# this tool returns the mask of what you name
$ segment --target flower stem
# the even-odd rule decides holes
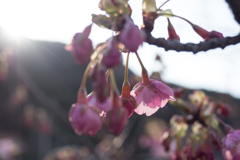
[[[124,74],[125,78],[124,76],[124,82],[127,83],[128,83],[128,70],[129,56],[130,52],[128,52],[127,55],[127,57],[125,69],[125,76]]]
[[[149,78],[148,73],[141,60],[137,52],[135,52],[136,55],[141,66],[142,70],[142,80],[144,84],[148,85],[150,83],[150,79]]]
[[[124,80],[122,88],[122,97],[126,98],[130,97],[130,84],[128,80],[128,68],[129,56],[130,52],[127,53],[127,58],[126,62],[125,71]]]
[[[81,85],[79,89],[79,91],[83,89],[84,87],[85,89],[86,83],[86,79],[87,81],[88,74],[93,63],[94,63],[95,59],[94,59],[90,61],[84,73],[82,80]]]
[[[188,20],[180,16],[172,14],[164,13],[160,13],[158,14],[159,16],[164,15],[162,16],[166,15],[167,16],[171,16],[179,18],[187,22],[188,23],[193,26],[194,24]]]
[[[136,55],[139,62],[141,66],[142,70],[146,70],[137,52],[135,52]]]
[[[109,73],[110,71],[110,77],[112,89],[113,91],[118,93],[119,94],[118,88],[117,87],[115,78],[114,74],[113,69],[110,69]]]

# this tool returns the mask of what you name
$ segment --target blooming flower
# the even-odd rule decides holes
[[[81,90],[78,94],[78,99],[76,104],[73,104],[69,112],[69,119],[74,130],[76,134],[81,135],[82,133],[86,135],[95,136],[102,126],[102,122],[100,117],[99,115],[99,111],[94,107],[89,105],[87,99],[85,90]]]
[[[240,155],[240,130],[232,130],[223,138],[222,143],[222,153],[223,157],[227,160],[235,160],[239,159]]]
[[[133,52],[137,51],[138,47],[143,43],[143,37],[140,30],[139,29],[135,24],[134,26],[134,24],[130,18],[126,18],[126,22],[123,29],[122,30],[120,34],[120,41],[124,44],[126,48],[128,48],[129,51]]]
[[[65,48],[67,51],[71,51],[73,56],[77,62],[77,63],[81,65],[84,64],[90,60],[90,56],[93,51],[92,41],[87,37],[89,36],[91,29],[91,25],[87,27],[86,27],[83,33],[77,33],[75,34],[71,43],[71,44],[66,46]]]
[[[147,83],[141,82],[140,82],[136,84],[131,92],[131,94],[135,99],[138,107],[135,110],[136,113],[140,115],[144,114],[144,113],[148,116],[149,116],[156,112],[159,108],[163,108],[169,100],[175,100],[174,95],[172,89],[163,83],[155,80],[150,79]]]

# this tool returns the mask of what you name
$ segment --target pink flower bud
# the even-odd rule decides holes
[[[104,68],[102,67],[98,67],[96,74],[96,82],[95,80],[92,84],[93,89],[95,93],[96,98],[102,103],[106,100],[110,93],[110,86],[106,79],[105,72]]]
[[[71,51],[73,56],[77,62],[77,63],[81,65],[84,64],[90,60],[90,56],[93,51],[92,41],[87,37],[89,36],[91,29],[91,25],[87,27],[86,27],[83,33],[77,33],[75,34],[71,43],[64,48],[68,51]]]
[[[130,18],[126,18],[126,22],[123,29],[122,30],[120,34],[120,40],[125,46],[128,50],[132,52],[136,52],[139,46],[143,43],[143,39],[144,39],[142,34],[138,27],[135,25],[134,24]]]
[[[231,107],[227,104],[223,103],[219,103],[218,106],[218,108],[217,113],[223,116],[228,116],[231,110]]]
[[[137,103],[137,109],[135,109],[135,112],[140,115],[145,114],[148,116],[149,116],[156,112],[159,108],[163,108],[169,100],[171,100],[175,101],[174,95],[172,89],[166,85],[158,81],[150,79],[148,83],[147,84],[142,82],[140,82],[136,84],[131,92],[131,94],[135,99]]]
[[[212,31],[210,32],[209,32],[208,36],[205,40],[207,41],[212,39],[215,38],[223,39],[224,37],[222,33],[216,31]]]
[[[167,40],[173,41],[174,40],[180,41],[180,38],[177,34],[174,28],[169,19],[168,17],[167,21],[168,19],[168,32],[169,36]]]
[[[240,152],[240,130],[233,130],[231,131],[223,138],[222,143],[222,153],[223,157],[227,160],[233,160],[239,158]]]
[[[197,25],[192,25],[192,26],[196,33],[200,35],[203,39],[206,39],[208,36],[209,32]]]
[[[206,41],[210,40],[214,38],[218,38],[220,39],[224,38],[222,33],[215,31],[213,31],[209,32],[197,25],[192,25],[193,28],[197,34],[198,34]]]
[[[109,131],[116,135],[119,135],[122,131],[125,126],[125,125],[127,121],[128,115],[128,111],[122,105],[121,101],[119,97],[116,93],[113,93],[112,108],[111,110],[107,112],[105,121],[105,125],[106,125]]]
[[[86,135],[95,136],[102,126],[102,122],[98,112],[92,107],[87,104],[81,104],[77,103],[79,104],[73,104],[69,112],[69,119],[74,130],[76,134],[81,135],[82,133]]]
[[[112,68],[117,66],[121,64],[122,64],[122,57],[120,52],[119,51],[118,47],[118,43],[115,38],[110,38],[112,39],[109,39],[107,43],[107,47],[105,51],[103,53],[103,57],[101,63],[105,66],[107,67],[105,68]]]
[[[89,105],[91,106],[95,106],[102,111],[105,112],[109,111],[112,107],[111,102],[112,101],[108,98],[102,103],[96,98],[94,92],[91,92],[88,96],[87,98],[88,102]]]
[[[174,96],[177,98],[182,98],[183,95],[185,90],[183,88],[179,87],[175,88],[173,88]]]

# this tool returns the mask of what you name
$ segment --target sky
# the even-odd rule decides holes
[[[179,85],[187,88],[196,89],[203,89],[225,93],[228,93],[235,97],[240,98],[240,44],[229,46],[224,49],[216,49],[205,52],[200,52],[195,55],[190,52],[163,51],[165,50],[145,43],[139,49],[139,54],[145,66],[149,72],[159,71],[164,68],[162,79],[167,82]],[[99,0],[89,0],[85,1],[81,0],[0,0],[0,25],[12,38],[18,38],[22,36],[30,39],[39,40],[43,40],[66,43],[70,43],[73,36],[76,32],[82,32],[85,27],[91,23],[91,14],[105,14],[98,7]],[[161,9],[171,9],[174,14],[181,16],[202,27],[209,31],[215,30],[222,33],[225,36],[236,36],[239,32],[239,26],[235,21],[232,14],[224,0],[171,0]],[[171,18],[171,21],[181,39],[182,44],[190,42],[197,43],[203,40],[197,35],[187,23],[177,18]],[[103,42],[111,36],[112,32],[94,25],[90,36],[95,46],[99,43]],[[167,20],[163,17],[159,17],[155,22],[154,29],[152,33],[154,37],[168,37],[167,28]],[[134,23],[140,27],[142,25],[141,8],[142,0],[130,0],[129,2],[133,11],[132,16]],[[131,54],[129,67],[137,74],[141,75],[141,69],[134,54]],[[156,54],[161,56],[164,65],[161,65],[155,61]],[[158,7],[164,0],[156,0]],[[123,58],[125,63],[126,56],[123,53]]]

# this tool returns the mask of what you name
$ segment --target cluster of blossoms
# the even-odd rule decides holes
[[[103,123],[109,130],[109,131],[117,135],[121,133],[128,119],[135,112],[140,115],[145,114],[149,116],[156,112],[159,108],[163,108],[169,100],[175,100],[173,92],[171,88],[161,82],[150,79],[146,70],[137,52],[138,48],[144,42],[144,35],[134,23],[130,17],[131,15],[131,8],[126,0],[111,1],[107,0],[100,0],[99,5],[100,9],[106,11],[107,15],[93,15],[92,21],[99,26],[111,29],[116,34],[105,42],[100,44],[93,50],[92,41],[88,38],[91,31],[91,25],[87,26],[82,33],[78,33],[74,36],[71,44],[66,46],[67,51],[71,51],[78,64],[84,64],[90,60],[89,64],[84,74],[78,94],[77,103],[72,105],[69,114],[69,118],[76,134],[83,134],[94,136],[101,128]],[[131,92],[129,80],[128,79],[128,64],[130,51],[131,52],[135,53],[142,68],[142,81],[135,85]],[[121,95],[119,95],[114,76],[113,68],[122,64],[122,59],[121,52],[128,54],[126,64],[125,75]],[[86,78],[90,76],[93,90],[88,96],[85,89]],[[110,76],[110,84],[108,81]]]
[[[171,102],[172,105],[184,112],[184,115],[175,115],[171,117],[170,123],[170,127],[168,131],[164,133],[162,137],[159,142],[155,142],[155,146],[157,144],[165,149],[168,154],[172,160],[214,160],[214,150],[220,150],[222,147],[222,154],[226,160],[235,160],[239,159],[240,150],[239,146],[240,142],[240,130],[235,130],[229,125],[223,122],[218,116],[228,116],[231,110],[230,106],[220,101],[206,95],[201,91],[196,91],[192,94],[189,95],[189,101],[185,101],[181,99],[184,90],[180,88],[174,88],[174,93],[177,101]],[[227,135],[223,137],[220,125],[221,123]]]
[[[192,103],[186,102],[181,99],[182,91],[178,89],[174,91],[163,83],[149,78],[148,73],[141,60],[137,52],[138,48],[143,43],[145,36],[143,35],[152,31],[155,19],[161,16],[167,16],[168,24],[169,41],[176,40],[181,41],[169,19],[171,17],[177,17],[186,21],[192,26],[194,31],[202,37],[206,41],[216,38],[224,38],[221,33],[214,31],[209,32],[202,28],[179,16],[172,14],[171,10],[161,10],[161,6],[157,9],[156,4],[154,0],[143,0],[143,20],[144,24],[141,30],[136,26],[131,18],[131,8],[128,3],[128,0],[101,0],[99,3],[99,8],[107,13],[104,15],[92,15],[92,21],[98,26],[112,30],[114,35],[105,42],[101,43],[93,50],[92,41],[88,38],[91,31],[92,24],[86,27],[82,33],[78,33],[74,36],[71,44],[66,46],[67,51],[71,51],[78,64],[82,65],[90,61],[86,69],[79,89],[76,103],[72,105],[69,114],[69,118],[72,126],[76,134],[82,134],[95,136],[102,127],[103,123],[107,127],[109,131],[116,135],[120,134],[127,122],[127,119],[131,117],[134,111],[140,115],[145,114],[149,116],[156,112],[159,108],[163,108],[169,100],[172,100],[172,104],[186,113],[186,116],[173,116],[170,123],[171,127],[168,134],[163,141],[164,146],[168,151],[170,143],[175,142],[177,147],[172,156],[172,160],[192,160],[196,159],[205,160],[213,160],[214,156],[212,146],[216,146],[216,149],[220,149],[221,145],[219,139],[219,122],[222,122],[229,134],[224,138],[222,146],[224,157],[228,160],[237,159],[234,157],[239,157],[240,149],[234,149],[234,141],[232,137],[236,138],[240,143],[239,133],[224,123],[216,116],[215,111],[219,114],[227,116],[230,110],[229,106],[219,101],[212,100],[202,92],[197,92],[188,97]],[[129,56],[130,52],[135,53],[142,68],[142,81],[136,84],[131,91],[128,79],[128,70]],[[124,80],[121,95],[119,94],[114,77],[113,68],[122,64],[122,59],[121,52],[127,53],[127,59]],[[88,75],[90,77],[93,91],[87,96],[85,86]],[[192,131],[183,147],[181,141],[186,135],[189,124],[192,126]],[[176,99],[174,98],[174,92]]]

